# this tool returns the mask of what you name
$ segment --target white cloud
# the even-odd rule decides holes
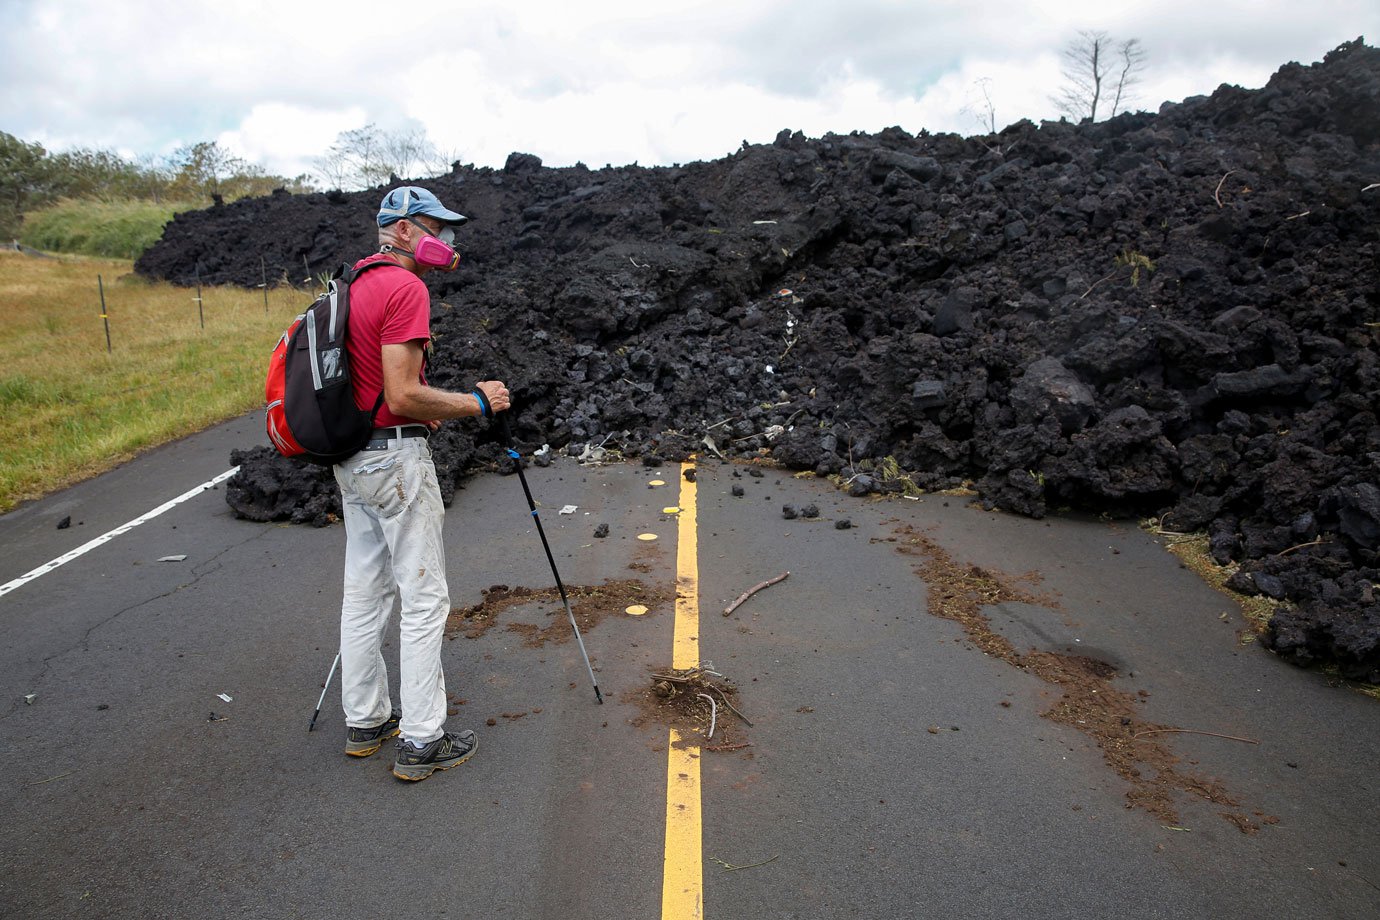
[[[335,110],[312,109],[299,105],[280,103],[268,103],[253,106],[237,128],[220,133],[215,139],[220,146],[253,163],[274,163],[273,172],[290,178],[313,171],[315,159],[322,156],[339,133],[358,127],[366,122],[366,111],[358,106]]]
[[[1104,29],[1118,38],[1139,37],[1150,56],[1136,104],[1149,109],[1229,82],[1258,87],[1288,59],[1311,63],[1340,41],[1380,31],[1380,7],[1371,0],[1317,0],[1304,6],[1271,0],[1166,0],[1154,5],[1123,0],[966,3],[959,0],[733,0],[605,0],[596,4],[534,0],[518,3],[430,0],[426,19],[388,14],[365,0],[337,0],[330,6],[249,0],[221,0],[214,6],[159,0],[116,6],[95,0],[3,0],[7,27],[0,35],[0,129],[58,149],[81,144],[154,154],[210,138],[280,174],[297,175],[343,131],[371,122],[392,130],[422,124],[437,145],[477,164],[498,166],[514,150],[536,153],[551,165],[684,162],[727,155],[743,141],[768,142],[783,127],[815,136],[900,125],[909,131],[978,131],[976,80],[987,78],[1000,127],[1023,117],[1054,117],[1049,95],[1058,88],[1058,49],[1081,28]]]

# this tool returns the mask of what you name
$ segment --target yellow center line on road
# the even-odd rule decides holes
[[[676,729],[670,729],[668,745],[667,796],[662,909],[662,920],[698,920],[703,917],[702,835],[699,744],[684,738]],[[699,663],[699,611],[696,506],[697,485],[683,475],[694,463],[682,465],[678,525],[677,577],[672,667],[676,669],[695,668]]]

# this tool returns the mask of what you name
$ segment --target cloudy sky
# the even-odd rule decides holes
[[[1051,96],[1061,86],[1059,50],[1081,30],[1103,30],[1115,39],[1138,38],[1149,57],[1132,107],[1150,109],[1231,83],[1254,89],[1286,62],[1313,63],[1341,42],[1365,35],[1370,45],[1380,41],[1380,2],[1373,0],[1160,0],[1153,2],[898,0],[558,0],[415,0],[408,2],[257,0],[0,0],[0,129],[56,151],[78,146],[112,149],[130,157],[164,155],[182,145],[210,139],[280,175],[304,174],[339,132],[372,123],[393,132],[422,128],[436,145],[464,162],[498,167],[512,150],[535,153],[548,165],[664,164],[722,157],[747,142],[769,142],[782,127],[815,136],[898,125],[910,131],[978,133],[989,95],[999,127],[1016,120],[1058,117]]]

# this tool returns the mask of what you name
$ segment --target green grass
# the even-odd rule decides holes
[[[21,229],[20,242],[39,250],[133,260],[160,238],[164,227],[176,212],[201,207],[195,204],[179,203],[156,204],[138,200],[114,201],[65,199],[50,207],[26,215]]]
[[[130,261],[71,257],[44,259],[0,251],[0,512],[114,467],[144,450],[262,406],[267,359],[281,333],[312,296],[289,288],[270,291],[268,312],[261,291],[203,287],[204,329],[200,326],[194,290],[146,281],[133,275]],[[96,276],[103,277],[112,349],[107,351]]]

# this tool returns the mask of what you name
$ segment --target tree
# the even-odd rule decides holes
[[[991,95],[990,88],[992,81],[990,77],[983,77],[974,81],[975,93],[981,95],[981,100],[976,99],[974,94],[970,94],[968,101],[959,112],[974,118],[987,134],[997,134],[997,127],[995,109],[995,104]]]
[[[371,123],[359,128],[340,132],[326,154],[316,161],[318,174],[329,184],[336,188],[359,187],[369,187],[386,182],[392,171],[390,165],[384,163],[383,143],[380,130]]]
[[[1139,40],[1134,38],[1117,43],[1105,31],[1084,30],[1062,50],[1064,87],[1053,99],[1057,108],[1075,121],[1097,121],[1099,108],[1107,97],[1111,98],[1110,115],[1114,117],[1131,99],[1131,87],[1138,83],[1147,55]]]
[[[325,154],[314,161],[315,175],[330,187],[361,189],[389,183],[394,176],[407,177],[416,175],[418,171],[435,175],[450,168],[445,157],[427,137],[424,130],[386,131],[371,123],[359,128],[341,132]]]
[[[168,158],[156,156],[152,154],[145,154],[138,157],[132,165],[137,173],[129,193],[132,197],[150,200],[157,204],[166,197],[174,177],[175,170]]]
[[[169,201],[194,205],[268,194],[281,187],[291,192],[314,191],[306,174],[291,180],[267,173],[262,167],[237,157],[214,142],[201,142],[182,148],[166,159],[147,156],[131,161],[111,151],[83,147],[52,154],[38,144],[24,141],[0,130],[0,240],[17,238],[25,215],[54,204],[63,199],[117,201]]]
[[[262,172],[261,168],[240,159],[213,141],[204,141],[189,146],[185,146],[175,151],[172,157],[174,176],[171,187],[175,194],[198,196],[214,196],[222,194],[222,183],[234,176]]]
[[[423,129],[414,129],[406,132],[384,133],[382,137],[382,148],[385,161],[392,163],[391,175],[402,177],[412,177],[419,171],[431,172],[434,159],[437,151]]]
[[[0,238],[7,240],[15,237],[24,212],[49,201],[54,197],[49,188],[51,172],[46,151],[38,143],[29,143],[0,130]]]
[[[1141,82],[1139,75],[1144,66],[1147,54],[1138,39],[1130,39],[1118,46],[1118,55],[1114,65],[1116,78],[1115,89],[1110,116],[1115,117],[1119,111],[1123,111],[1133,97],[1131,87]]]
[[[111,151],[85,148],[77,148],[50,155],[51,188],[57,196],[73,198],[98,198],[109,199],[135,197],[141,184],[138,166]]]

